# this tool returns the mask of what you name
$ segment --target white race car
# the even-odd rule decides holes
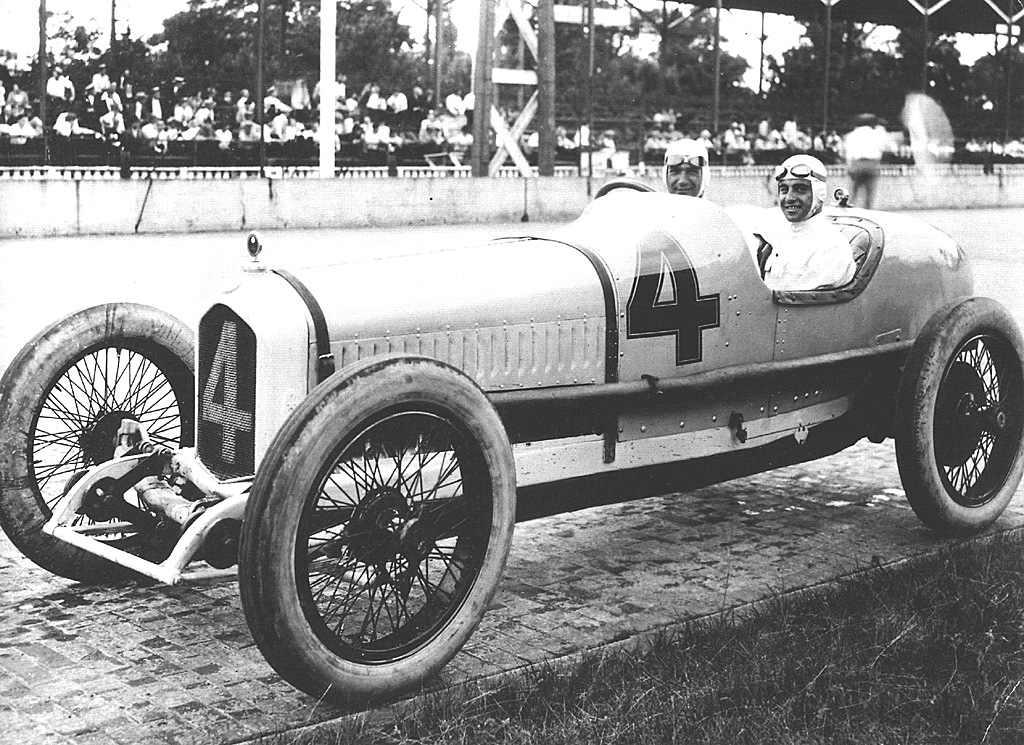
[[[971,533],[991,524],[1010,501],[1024,469],[1024,368],[1020,331],[995,301],[974,297],[968,259],[951,237],[905,216],[838,207],[827,213],[848,237],[860,267],[851,284],[837,290],[772,293],[759,276],[755,247],[741,211],[730,212],[703,200],[610,187],[573,223],[545,237],[516,236],[476,246],[392,252],[352,249],[341,263],[285,273],[252,260],[241,284],[212,303],[200,321],[194,358],[190,331],[161,311],[119,303],[90,309],[47,328],[16,357],[3,378],[0,404],[0,521],[14,544],[39,565],[67,577],[97,581],[122,568],[174,584],[236,564],[246,617],[260,650],[283,677],[309,694],[353,701],[383,700],[414,687],[453,657],[477,626],[500,581],[520,500],[529,511],[559,509],[551,487],[643,471],[674,475],[678,489],[832,454],[862,438],[894,437],[904,490],[921,521],[940,532]],[[257,258],[260,239],[251,235],[247,248]]]

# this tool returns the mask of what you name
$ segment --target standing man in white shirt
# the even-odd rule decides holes
[[[55,122],[57,116],[70,108],[75,98],[75,88],[73,83],[60,66],[55,66],[46,83],[46,93],[50,109],[46,118],[51,122]]]
[[[885,130],[879,125],[875,116],[871,114],[861,114],[855,120],[855,128],[846,136],[844,144],[847,172],[852,181],[851,196],[851,203],[871,210],[875,197],[876,184],[879,174],[882,157],[888,145],[888,136]],[[863,204],[858,201],[860,195],[864,196]]]

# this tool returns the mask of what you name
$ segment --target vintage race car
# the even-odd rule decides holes
[[[239,285],[214,301],[199,322],[195,356],[189,329],[155,309],[118,303],[86,310],[45,330],[16,357],[3,378],[0,406],[0,521],[13,542],[36,563],[67,577],[96,582],[124,568],[171,584],[237,568],[244,613],[260,650],[281,676],[308,693],[356,702],[386,699],[420,684],[455,655],[477,626],[500,581],[517,515],[566,507],[561,496],[627,474],[629,486],[617,496],[636,497],[649,482],[678,489],[828,455],[862,439],[894,438],[903,487],[917,516],[936,531],[961,534],[981,530],[997,519],[1015,492],[1024,468],[1024,366],[1020,331],[999,303],[974,296],[968,259],[953,239],[916,219],[834,206],[827,215],[849,238],[860,268],[852,282],[841,289],[780,293],[767,290],[757,267],[756,209],[723,209],[707,201],[611,185],[572,224],[541,236],[514,236],[475,246],[378,252],[353,248],[337,265],[282,271],[261,264],[259,237],[248,238],[250,260]]]

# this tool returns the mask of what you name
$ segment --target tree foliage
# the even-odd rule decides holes
[[[666,18],[669,24],[676,23],[672,30],[661,35],[660,52],[656,64],[647,66],[649,91],[661,107],[682,110],[695,110],[702,115],[697,118],[706,124],[714,95],[714,13],[709,10],[700,10],[684,16],[677,10]],[[750,101],[750,91],[742,86],[742,78],[750,66],[745,59],[720,50],[720,92],[727,105]],[[721,44],[726,43],[729,39],[722,37]]]
[[[256,57],[255,32],[255,19],[225,8],[204,7],[198,0],[192,0],[189,10],[176,14],[165,21],[163,33],[154,38],[154,42],[167,44],[164,51],[158,53],[155,72],[166,80],[176,76],[184,77],[190,85],[199,89],[214,85],[220,88],[247,88],[255,86],[252,60]]]
[[[970,73],[964,85],[964,109],[967,113],[958,120],[958,132],[966,137],[983,136],[1005,139],[1024,135],[1024,58],[1019,47],[1007,49],[979,58],[971,68]]]
[[[191,87],[254,87],[259,5],[249,0],[190,0],[189,9],[166,20],[164,31],[151,40],[159,50],[157,72],[165,78],[181,75]],[[421,48],[418,49],[407,25],[401,23],[389,0],[352,0],[338,4],[336,70],[348,78],[350,91],[375,82],[385,87],[409,88],[414,80],[423,78],[426,71]],[[264,37],[265,79],[319,78],[320,50],[320,0],[267,0]],[[459,82],[468,88],[467,62],[462,64],[454,52],[455,30],[448,18],[446,32],[449,67],[467,79]]]
[[[594,100],[604,107],[613,106],[618,114],[624,114],[632,110],[643,110],[643,91],[637,86],[639,67],[635,58],[620,53],[615,34],[608,28],[596,27],[594,41]],[[584,26],[556,25],[555,50],[556,98],[563,113],[577,120],[584,120],[588,111],[589,45]]]
[[[865,112],[874,113],[895,126],[899,121],[905,94],[923,90],[941,105],[961,137],[974,137],[988,131],[990,137],[1001,130],[1006,108],[1005,76],[1006,54],[982,57],[972,66],[964,65],[952,37],[944,36],[930,39],[927,51],[927,90],[925,85],[923,32],[919,29],[907,29],[899,32],[893,51],[875,49],[869,44],[870,24],[838,22],[833,24],[829,70],[829,127],[841,130],[849,126],[856,115]],[[824,24],[810,23],[803,43],[771,63],[770,90],[766,97],[769,115],[777,120],[796,118],[800,124],[818,129],[822,123],[822,92],[824,83],[826,42]],[[1024,82],[1024,65],[1018,50],[1014,55],[1012,76]],[[1011,100],[1010,111],[1024,112],[1024,96],[1018,94]]]
[[[843,128],[859,113],[870,112],[892,121],[898,120],[903,101],[901,96],[894,96],[887,93],[902,89],[901,71],[896,58],[882,51],[872,49],[867,46],[868,33],[862,24],[833,23],[829,61],[829,128]],[[770,89],[766,97],[771,118],[778,123],[787,119],[795,119],[801,127],[818,130],[824,125],[822,99],[826,66],[826,30],[823,24],[809,24],[802,44],[784,53],[782,60],[770,60]]]

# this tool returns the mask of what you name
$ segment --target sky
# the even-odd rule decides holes
[[[32,57],[38,45],[38,17],[39,3],[35,0],[0,0],[0,48]],[[760,13],[725,10],[722,19],[722,36],[729,41],[722,46],[729,53],[744,57],[752,64],[744,82],[753,89],[757,88],[757,66],[759,57]],[[162,20],[187,8],[186,0],[115,0],[119,34],[124,32],[123,23],[130,24],[132,38],[145,38],[162,30]],[[100,29],[102,46],[106,46],[109,35],[111,0],[46,0],[47,11],[58,13],[70,10],[77,24]],[[766,18],[766,54],[780,58],[783,52],[799,44],[803,27],[788,17],[768,14]],[[475,53],[479,7],[479,0],[452,0],[452,17],[459,31],[459,47],[471,54]],[[392,0],[392,6],[399,10],[401,20],[412,28],[414,37],[422,38],[425,19],[422,0]],[[977,57],[992,51],[992,37],[960,35],[957,42],[964,62],[970,65]],[[876,41],[881,44],[894,35],[889,29],[879,29]]]

